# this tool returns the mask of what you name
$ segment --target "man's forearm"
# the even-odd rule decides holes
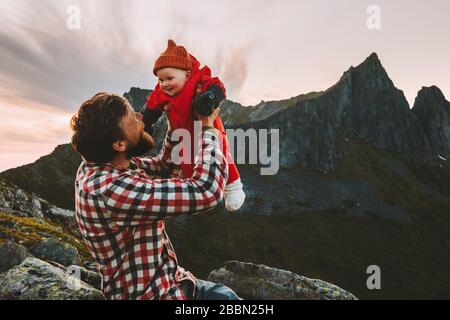
[[[123,174],[110,184],[103,195],[107,209],[113,212],[112,218],[119,225],[138,225],[146,221],[158,220],[182,214],[191,214],[215,207],[222,199],[228,175],[228,167],[225,157],[219,148],[219,137],[214,129],[206,129],[201,135],[201,156],[196,157],[196,163],[192,177],[185,179],[174,178],[170,179],[146,179],[133,173]]]
[[[163,177],[169,177],[175,166],[171,158],[171,154],[173,147],[180,142],[171,140],[171,132],[167,131],[165,136],[161,150],[157,156],[153,157],[134,158],[134,160],[140,168],[145,170],[148,174],[153,175],[157,175]]]

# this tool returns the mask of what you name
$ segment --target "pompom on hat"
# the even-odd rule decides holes
[[[187,51],[183,46],[177,46],[175,42],[171,39],[169,39],[167,48],[157,59],[154,64],[153,72],[156,76],[157,71],[162,68],[169,67],[186,70],[191,70],[193,66],[193,63],[190,57],[190,55]]]

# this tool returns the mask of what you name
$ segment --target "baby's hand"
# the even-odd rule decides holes
[[[200,114],[195,111],[194,112],[195,118],[200,121],[202,122],[202,127],[214,127],[214,121],[217,117],[220,111],[220,108],[216,108],[209,116],[205,116]]]
[[[173,105],[171,103],[167,102],[164,106],[164,111],[167,113],[169,113]]]
[[[202,90],[202,85],[200,82],[198,85],[197,83],[196,90],[196,95],[197,95],[201,94]]]

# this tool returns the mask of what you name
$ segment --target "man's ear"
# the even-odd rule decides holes
[[[186,73],[188,79],[191,74],[191,70],[187,70]]]
[[[126,150],[126,144],[125,140],[118,140],[112,144],[112,148],[117,151],[120,152],[125,152]]]

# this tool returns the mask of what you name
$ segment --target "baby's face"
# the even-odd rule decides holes
[[[164,68],[157,71],[157,75],[160,87],[163,91],[163,92],[172,97],[180,93],[187,81],[190,74],[190,71],[180,69],[172,68]]]

